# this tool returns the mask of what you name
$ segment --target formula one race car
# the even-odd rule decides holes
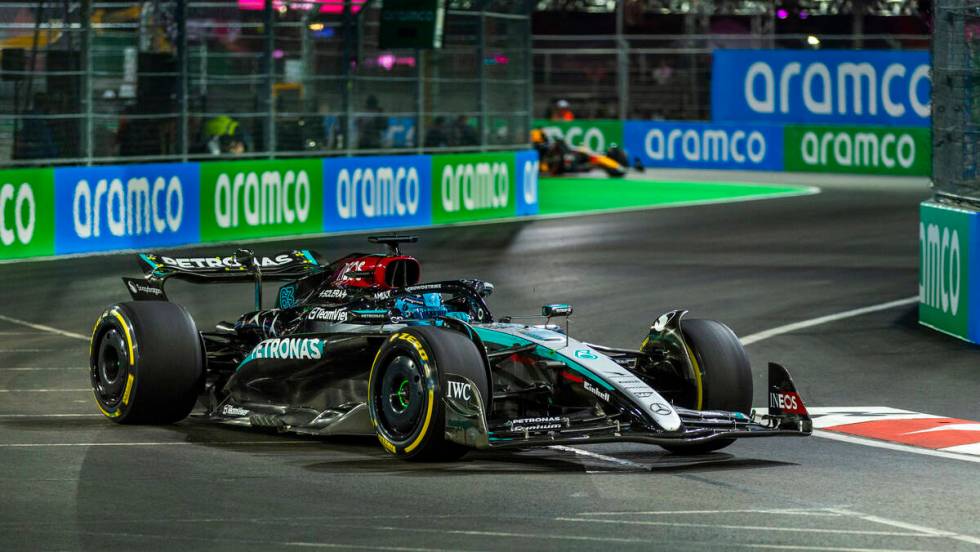
[[[398,251],[402,243],[417,241],[414,237],[386,236],[369,239],[388,248],[385,254],[351,254],[325,266],[307,249],[262,258],[245,249],[230,257],[186,257],[140,254],[145,279],[124,279],[134,301],[115,304],[104,311],[95,324],[90,351],[91,380],[100,411],[112,421],[125,424],[173,423],[186,418],[200,402],[203,420],[315,435],[376,435],[385,451],[406,459],[451,460],[470,450],[624,441],[652,443],[674,452],[692,454],[721,449],[741,437],[810,435],[812,421],[786,369],[769,364],[769,408],[765,416],[751,412],[752,374],[746,354],[732,330],[717,321],[684,319],[685,311],[671,311],[657,318],[637,351],[587,344],[569,337],[560,322],[573,313],[570,305],[544,305],[539,324],[516,323],[516,316],[495,319],[484,300],[494,289],[491,283],[474,279],[420,283],[420,263]],[[217,325],[215,331],[199,331],[186,309],[168,301],[163,285],[172,278],[200,283],[255,282],[256,310]],[[262,308],[262,282],[282,280],[273,308]]]
[[[553,176],[575,173],[584,173],[596,169],[601,169],[611,177],[624,177],[627,173],[628,161],[625,152],[616,145],[611,146],[605,154],[595,152],[583,147],[575,147],[568,144],[564,139],[551,136],[541,129],[532,129],[531,134],[531,141],[539,155],[539,168],[541,173]],[[642,170],[642,166],[638,165],[637,169]]]

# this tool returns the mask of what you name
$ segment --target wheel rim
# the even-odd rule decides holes
[[[374,397],[380,425],[390,436],[393,440],[399,441],[407,439],[416,432],[421,422],[425,400],[423,379],[420,364],[413,358],[400,354],[391,358],[385,366]]]
[[[122,335],[116,328],[110,328],[102,337],[99,343],[95,365],[92,372],[93,384],[96,395],[102,403],[109,407],[116,406],[122,399],[126,381],[130,372],[126,345]]]

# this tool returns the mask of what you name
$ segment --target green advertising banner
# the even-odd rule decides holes
[[[970,304],[970,275],[971,263],[977,262],[972,257],[971,239],[978,239],[970,232],[977,219],[978,213],[962,210],[928,201],[920,205],[919,241],[920,245],[919,296],[919,321],[923,324],[968,340]]]
[[[0,170],[0,259],[5,259],[54,255],[54,233],[55,214],[54,197],[54,169],[49,169]]]
[[[584,147],[594,152],[604,153],[613,143],[622,147],[623,143],[623,123],[618,120],[598,120],[555,121],[547,120],[534,120],[534,127],[542,130],[550,137],[563,139],[570,145],[576,147]]]
[[[432,162],[433,191],[432,196],[432,217],[435,224],[480,220],[516,215],[516,202],[515,189],[519,181],[515,169],[515,152],[497,153],[433,155]]]
[[[787,125],[784,129],[784,170],[791,172],[819,172],[919,176],[931,175],[931,136],[929,128],[871,127]]]
[[[271,161],[206,162],[200,164],[201,241],[206,242],[323,232],[323,194],[322,159],[290,159]]]

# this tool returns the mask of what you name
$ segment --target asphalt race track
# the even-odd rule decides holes
[[[0,550],[268,550],[272,549],[429,550],[978,550],[980,541],[980,455],[933,455],[826,438],[743,440],[717,454],[683,458],[643,445],[603,445],[506,453],[473,453],[458,464],[415,465],[388,458],[374,439],[312,440],[185,422],[170,427],[118,427],[99,416],[89,390],[86,340],[10,322],[11,318],[86,336],[104,306],[128,298],[119,276],[139,274],[131,254],[0,265],[0,329]],[[800,321],[913,297],[918,287],[917,205],[930,194],[924,181],[811,176],[792,181],[822,187],[819,195],[671,209],[426,230],[411,251],[423,262],[423,279],[477,276],[497,284],[490,304],[498,315],[526,313],[549,301],[573,303],[572,334],[596,343],[636,347],[658,313],[681,306],[693,316],[721,319],[743,337]],[[980,349],[917,326],[914,303],[905,304],[773,336],[748,345],[756,376],[756,405],[765,406],[765,361],[777,360],[789,367],[810,407],[888,407],[966,420],[980,420]],[[250,288],[196,288],[176,283],[170,297],[189,306],[202,327],[250,309]],[[372,247],[359,235],[256,244],[261,253],[294,246],[312,248],[328,258]],[[788,175],[725,174],[724,180],[787,182]],[[226,253],[235,246],[205,250]]]

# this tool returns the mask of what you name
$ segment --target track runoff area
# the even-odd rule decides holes
[[[106,304],[126,298],[118,277],[135,272],[131,254],[0,265],[4,299],[0,319],[0,479],[0,549],[83,549],[112,546],[260,549],[321,548],[363,550],[590,550],[611,544],[623,549],[970,550],[980,548],[980,470],[977,349],[915,324],[917,204],[929,192],[924,181],[775,174],[650,171],[621,180],[598,177],[541,179],[539,220],[419,231],[422,241],[413,250],[431,279],[473,273],[498,284],[491,306],[502,315],[554,300],[575,304],[574,335],[628,347],[660,311],[683,307],[734,326],[757,369],[756,404],[765,407],[764,362],[776,359],[790,368],[815,418],[815,438],[743,440],[722,452],[696,457],[670,455],[653,446],[618,444],[472,454],[456,465],[419,465],[391,460],[370,440],[314,440],[205,426],[191,420],[169,427],[116,427],[97,414],[88,384],[87,337],[92,317]],[[197,288],[176,293],[176,301],[200,305],[195,315],[209,321],[248,309],[249,292],[236,288],[226,296]],[[364,247],[364,235],[290,238],[256,247],[308,246],[332,258]]]

